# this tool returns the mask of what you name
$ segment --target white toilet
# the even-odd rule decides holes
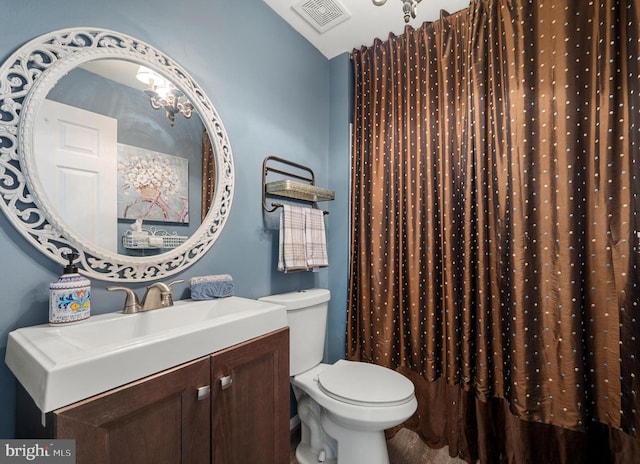
[[[260,300],[282,305],[287,308],[287,319],[290,331],[290,367],[291,383],[298,402],[298,412],[302,427],[301,442],[296,450],[296,458],[300,464],[336,463],[343,464],[389,464],[384,430],[402,423],[414,413],[417,407],[413,384],[404,376],[388,368],[368,363],[339,360],[333,365],[321,363],[324,351],[328,303],[331,293],[325,289],[311,289],[264,297]]]

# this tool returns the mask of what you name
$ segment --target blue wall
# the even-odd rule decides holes
[[[197,263],[176,277],[187,280],[194,275],[229,273],[233,275],[238,296],[253,297],[315,286],[331,288],[333,298],[330,307],[327,360],[332,361],[344,356],[344,336],[348,259],[348,198],[349,164],[348,126],[350,115],[350,62],[347,54],[329,61],[260,0],[199,0],[140,2],[113,0],[109,2],[88,2],[84,0],[22,0],[11,4],[11,14],[0,19],[0,60],[4,61],[15,49],[36,36],[65,27],[94,26],[115,30],[136,37],[160,49],[185,67],[209,95],[224,122],[233,149],[236,185],[232,209],[226,227],[212,249]],[[308,165],[315,170],[318,185],[336,190],[336,201],[322,205],[332,212],[327,218],[330,268],[316,273],[283,274],[276,271],[278,234],[276,214],[263,214],[261,206],[261,163],[267,154],[275,154]],[[0,358],[4,359],[7,335],[12,329],[47,322],[48,284],[60,274],[62,267],[40,254],[14,229],[4,215],[0,214],[0,261],[3,273],[0,282]],[[0,438],[10,438],[14,436],[15,378],[0,361]],[[106,283],[93,281],[92,314],[119,310],[123,296],[105,292]],[[177,297],[188,297],[187,285],[183,285],[176,290]],[[140,294],[144,285],[132,285]]]

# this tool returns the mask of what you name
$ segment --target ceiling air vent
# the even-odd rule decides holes
[[[323,33],[341,23],[349,18],[350,14],[345,7],[336,0],[304,0],[292,6],[298,13],[319,32]]]

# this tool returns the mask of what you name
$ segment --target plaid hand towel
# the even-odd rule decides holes
[[[305,238],[305,215],[304,210],[309,208],[304,208],[284,204],[280,219],[279,256],[278,267],[278,271],[289,272],[308,269]]]
[[[323,211],[317,209],[305,208],[305,229],[306,251],[306,263],[308,268],[316,270],[319,268],[328,266],[328,260],[326,246],[326,237]]]

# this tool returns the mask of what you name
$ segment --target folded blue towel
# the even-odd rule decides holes
[[[234,286],[232,277],[227,274],[222,274],[220,275],[213,275],[194,277],[190,279],[191,298],[194,300],[203,300],[234,296]]]

